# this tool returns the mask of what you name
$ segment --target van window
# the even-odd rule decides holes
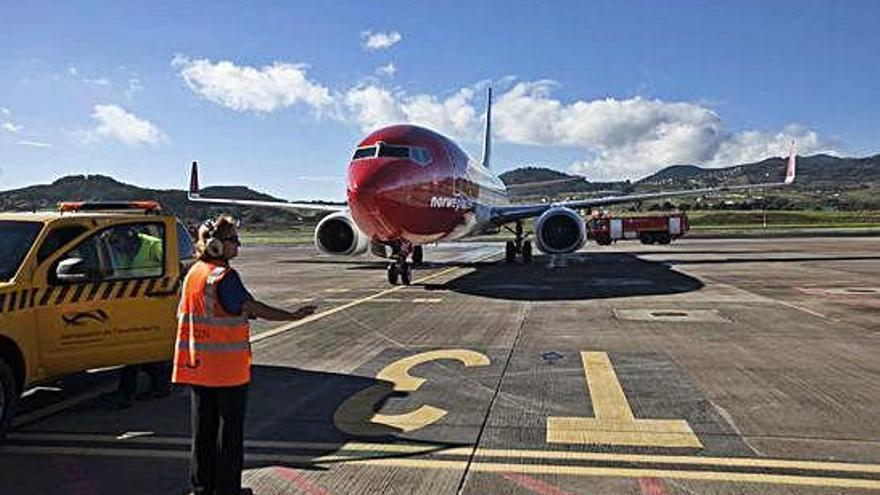
[[[192,259],[195,255],[195,251],[191,236],[187,228],[182,223],[177,222],[178,251],[180,261],[184,261]]]
[[[88,230],[88,228],[82,225],[70,225],[56,228],[49,232],[39,249],[37,255],[37,262],[41,263],[55,252],[61,247]]]
[[[50,272],[50,280],[54,283],[58,283],[55,271],[60,264],[73,259],[79,260],[74,267],[67,270],[68,274],[81,274],[77,281],[95,282],[139,278],[150,278],[163,276],[164,270],[165,236],[164,225],[159,223],[136,223],[113,226],[102,230],[88,237],[60,257]]]
[[[101,233],[101,237],[107,244],[112,272],[108,278],[113,279],[140,278],[161,276],[164,270],[164,224],[129,224],[110,228]]]
[[[42,229],[43,224],[38,222],[0,221],[0,281],[9,281],[15,275],[37,236]]]

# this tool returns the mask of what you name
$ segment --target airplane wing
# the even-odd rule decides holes
[[[789,185],[794,181],[796,172],[796,151],[793,143],[787,163],[785,180],[781,182],[775,182],[693,189],[614,196],[609,196],[544,204],[526,205],[513,205],[493,208],[490,214],[493,223],[499,225],[538,216],[553,207],[565,207],[573,209],[585,209],[602,206],[646,200],[678,196],[697,195],[708,193],[748,189],[779,187]]]
[[[347,205],[336,205],[317,203],[299,203],[275,201],[248,200],[224,198],[203,198],[200,196],[198,172],[198,164],[194,161],[192,165],[188,195],[188,200],[194,202],[246,206],[266,207],[300,211],[319,212],[332,212],[346,210]]]

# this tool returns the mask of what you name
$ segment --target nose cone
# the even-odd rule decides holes
[[[367,160],[359,160],[350,165],[348,177],[348,199],[353,218],[360,228],[369,236],[378,240],[385,241],[400,239],[403,235],[406,211],[412,195],[407,193],[413,182],[419,180],[416,176],[418,172],[408,161],[383,158],[376,158]]]

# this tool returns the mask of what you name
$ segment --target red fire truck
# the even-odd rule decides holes
[[[689,228],[688,217],[683,213],[632,217],[595,216],[587,221],[588,237],[601,245],[609,245],[617,240],[638,239],[645,244],[668,244],[673,240],[682,236]]]

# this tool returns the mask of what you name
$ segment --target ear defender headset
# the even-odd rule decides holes
[[[204,243],[205,254],[211,258],[222,258],[224,250],[223,243],[222,241],[214,236],[216,229],[214,222],[209,219],[203,224],[207,229],[207,234]]]

